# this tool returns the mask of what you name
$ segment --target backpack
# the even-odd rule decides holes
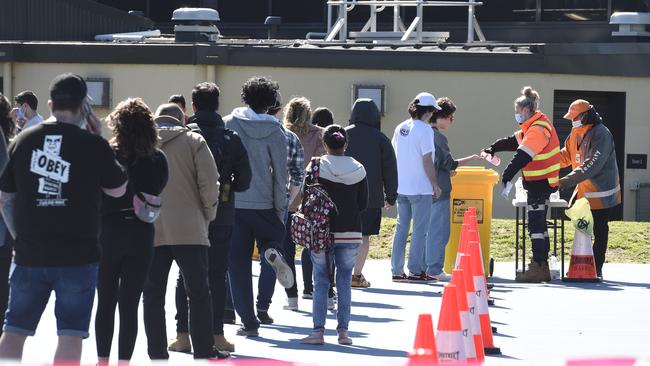
[[[291,217],[291,237],[294,242],[309,249],[314,253],[318,253],[323,250],[327,252],[333,242],[333,237],[330,231],[330,215],[336,212],[336,207],[330,196],[323,185],[319,183],[320,158],[313,158],[311,161],[311,168],[307,175],[303,191],[302,203],[298,212]]]
[[[233,158],[231,152],[233,150],[232,143],[232,139],[235,134],[233,130],[226,128],[221,129],[223,133],[209,134],[204,133],[200,128],[197,123],[191,123],[186,126],[193,132],[201,134],[204,138],[209,147],[219,171],[220,176],[219,180],[220,184],[220,189],[219,202],[222,203],[228,202],[230,198],[230,190],[232,182]]]

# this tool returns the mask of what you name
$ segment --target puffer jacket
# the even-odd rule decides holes
[[[561,167],[570,167],[574,170],[560,179],[562,187],[576,186],[577,198],[586,197],[592,209],[603,209],[613,207],[621,203],[621,190],[619,182],[619,176],[613,137],[610,131],[602,123],[600,116],[592,109],[584,120],[582,125],[575,126],[565,141],[565,145],[561,152]]]

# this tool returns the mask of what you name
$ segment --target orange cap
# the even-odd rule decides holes
[[[565,119],[572,121],[579,115],[587,111],[593,107],[588,101],[582,99],[578,99],[571,103],[568,112],[564,116]]]

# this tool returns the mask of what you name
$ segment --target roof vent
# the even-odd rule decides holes
[[[178,8],[173,13],[172,21],[179,23],[174,26],[175,42],[215,42],[220,38],[220,33],[215,23],[220,21],[219,13],[216,10],[208,8]]]

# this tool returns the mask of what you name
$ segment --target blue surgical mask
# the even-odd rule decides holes
[[[520,124],[524,123],[526,119],[524,115],[517,113],[515,115],[515,120]]]
[[[578,121],[572,121],[572,127],[575,128],[579,127],[583,125],[581,120],[576,120]]]
[[[26,117],[22,108],[23,107],[21,107],[16,110],[16,112],[17,116],[21,119],[26,119]]]

